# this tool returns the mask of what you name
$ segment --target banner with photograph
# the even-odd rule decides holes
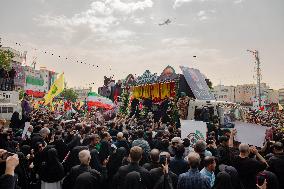
[[[209,91],[209,88],[206,82],[204,77],[200,72],[199,70],[191,68],[180,66],[181,69],[185,78],[195,97],[199,100],[215,100],[215,98],[213,94]]]
[[[201,121],[187,120],[180,120],[181,126],[181,137],[182,139],[186,138],[190,138],[189,139],[191,143],[192,148],[198,140],[206,140],[207,127],[206,123]]]

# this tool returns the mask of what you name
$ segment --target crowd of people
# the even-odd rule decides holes
[[[14,79],[16,75],[16,71],[13,67],[9,70],[8,70],[4,68],[0,67],[0,91],[10,91],[14,90]]]
[[[73,113],[70,119],[44,108],[31,110],[27,100],[22,102],[23,110],[22,120],[18,112],[14,112],[9,127],[1,127],[0,134],[0,188],[7,189],[19,188],[24,189],[93,189],[97,188],[114,189],[241,189],[279,189],[284,188],[284,166],[283,137],[273,141],[267,140],[263,148],[259,148],[235,141],[236,130],[220,129],[218,119],[214,119],[208,132],[206,141],[198,140],[195,144],[187,138],[181,139],[181,130],[171,123],[162,121],[164,119],[155,120],[150,113],[144,117],[138,117],[134,114],[130,116],[118,113],[114,118],[108,120],[103,116],[104,110],[91,110],[87,112]]]
[[[284,125],[284,115],[283,111],[259,111],[251,110],[246,112],[246,120],[250,123],[259,124],[263,126],[272,127],[272,126],[277,127],[283,127]]]

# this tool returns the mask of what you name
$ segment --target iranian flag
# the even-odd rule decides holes
[[[88,107],[93,107],[109,109],[113,109],[114,105],[112,101],[109,99],[105,97],[101,96],[94,92],[90,92],[89,94],[88,92],[87,103]]]

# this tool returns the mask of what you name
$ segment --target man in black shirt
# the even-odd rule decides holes
[[[178,176],[171,171],[168,166],[170,161],[170,154],[167,152],[161,152],[159,157],[163,156],[167,157],[166,158],[165,162],[158,162],[159,166],[159,167],[151,169],[150,172],[151,179],[153,184],[154,184],[154,189],[159,188],[171,188],[175,189],[177,188]],[[160,158],[158,157],[158,159],[162,159]],[[163,179],[162,177],[163,175]]]
[[[232,156],[234,149],[234,137],[235,137],[237,132],[236,129],[234,129],[228,133],[227,134],[220,137],[219,138],[219,142],[220,144],[218,148],[217,149],[219,161],[218,160],[220,166],[220,164],[231,165],[232,161]]]
[[[152,162],[146,163],[142,166],[149,171],[152,169],[160,167],[159,160],[160,151],[157,149],[152,149],[150,153],[150,157],[151,161]]]
[[[284,161],[283,144],[280,142],[276,142],[273,146],[273,155],[269,160],[268,162],[269,166],[268,170],[276,174],[277,177],[279,182],[279,186],[280,188],[284,188]]]
[[[113,188],[118,189],[122,189],[126,188],[125,184],[125,178],[127,174],[134,171],[138,172],[141,176],[141,182],[143,186],[142,188],[144,189],[148,188],[147,189],[153,188],[150,186],[152,186],[151,179],[149,171],[144,168],[139,166],[139,162],[142,158],[143,151],[141,147],[135,146],[130,149],[130,164],[123,166],[121,166],[113,178]]]
[[[178,144],[176,148],[176,153],[174,157],[170,160],[169,166],[172,172],[179,176],[181,174],[187,172],[189,168],[188,163],[185,159],[184,161],[183,155],[185,151],[183,144]]]
[[[237,170],[239,174],[239,178],[240,178],[245,188],[246,189],[255,189],[256,187],[256,176],[259,172],[264,170],[267,166],[267,163],[265,159],[260,155],[255,147],[250,147],[246,144],[240,144],[239,148],[240,154],[233,161],[233,165]],[[252,158],[249,158],[250,153],[254,154],[256,157],[256,159]]]

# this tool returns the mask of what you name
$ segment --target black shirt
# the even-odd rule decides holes
[[[275,155],[270,158],[268,162],[269,166],[268,170],[276,174],[277,177],[279,182],[280,188],[284,188],[284,154],[277,154],[279,155]]]
[[[145,163],[143,166],[143,168],[147,169],[149,172],[151,169],[158,168],[161,166],[158,162],[151,162],[149,163]]]
[[[179,176],[181,174],[187,172],[189,168],[188,163],[189,162],[185,161],[182,157],[174,157],[173,159],[172,157],[169,165],[169,169],[170,168],[172,172]]]
[[[237,170],[239,175],[240,181],[241,179],[243,186],[244,184],[245,189],[255,189],[256,187],[256,176],[259,172],[263,171],[266,167],[266,164],[255,159],[248,158],[242,158],[238,156],[236,156],[233,161],[233,165]]]
[[[219,156],[219,164],[231,165],[231,155],[230,148],[225,146],[220,146],[217,148],[217,152]]]

